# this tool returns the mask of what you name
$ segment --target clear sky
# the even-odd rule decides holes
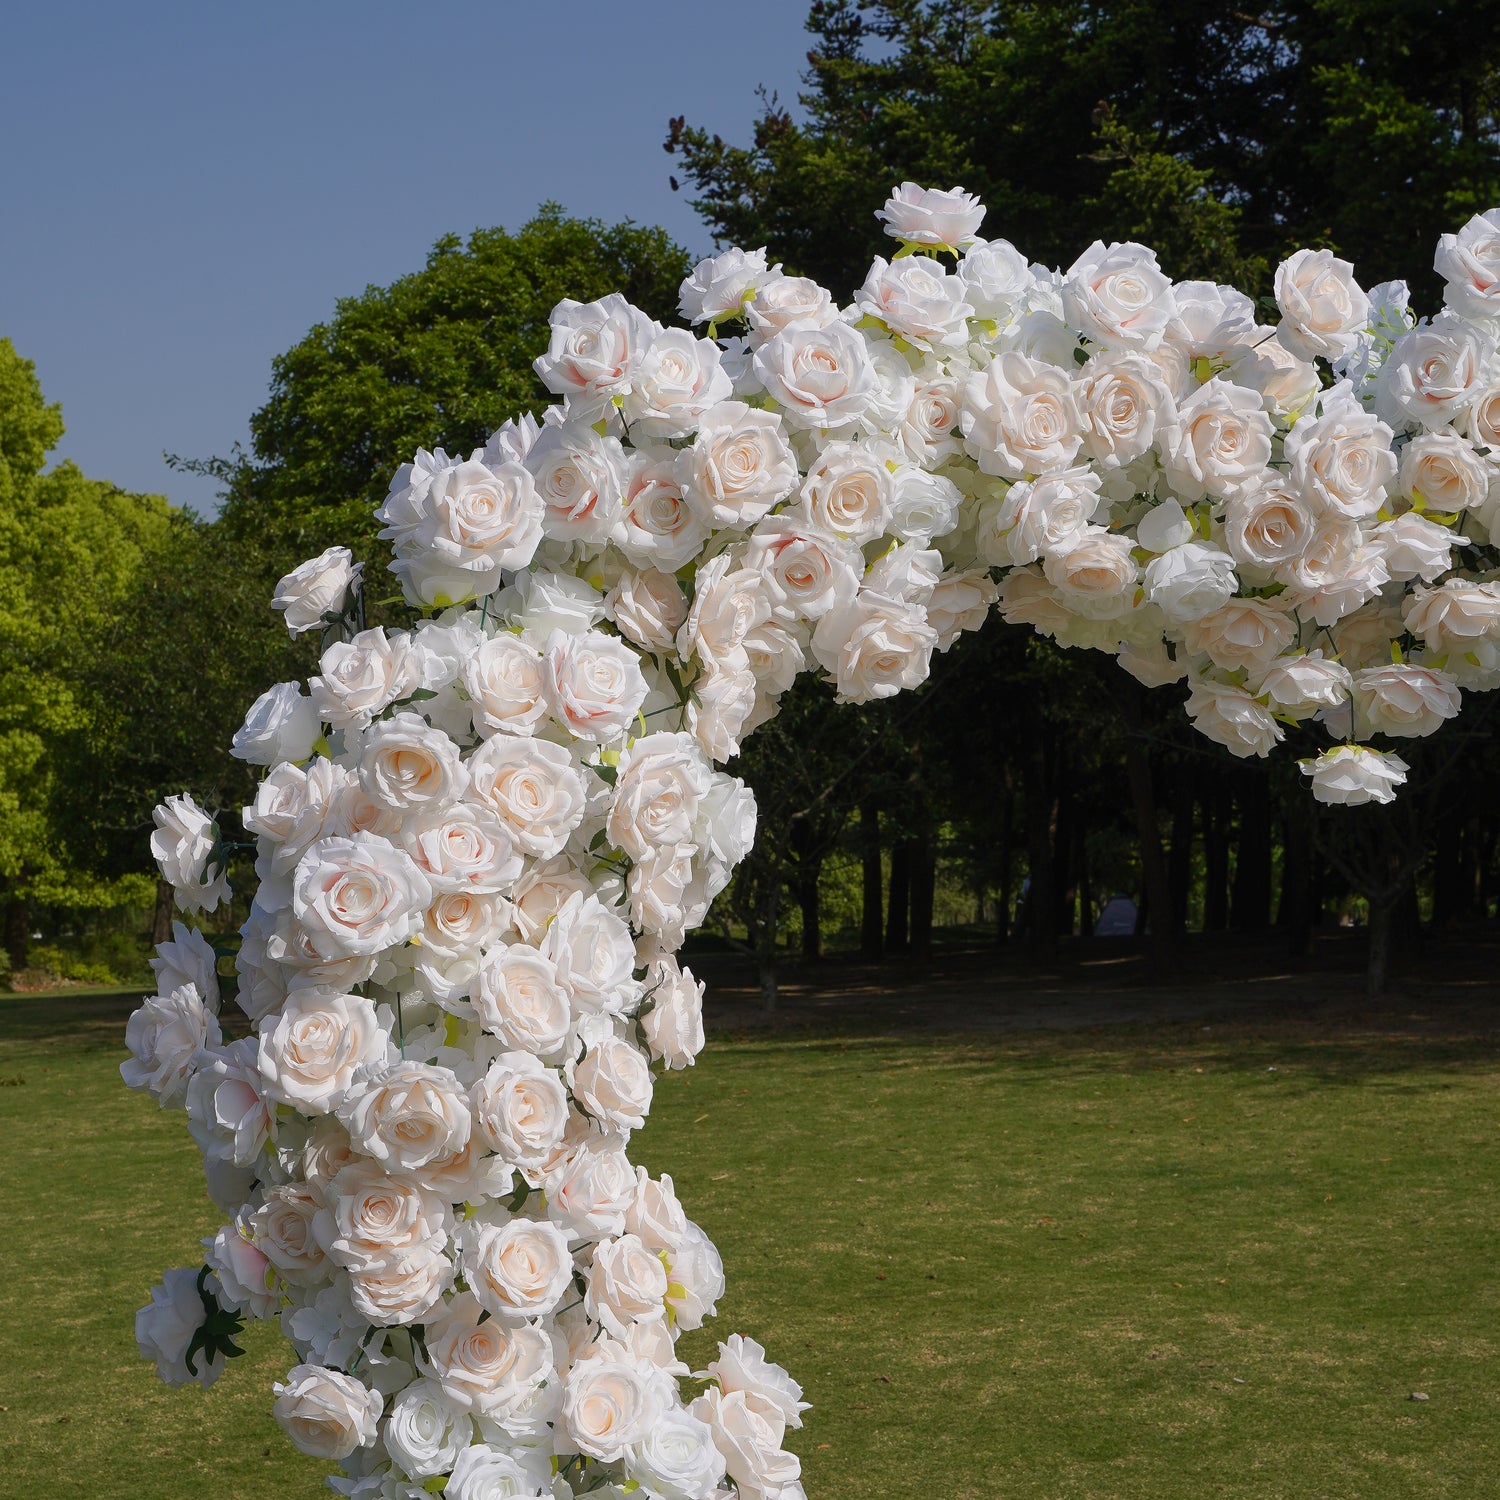
[[[579,215],[661,224],[697,254],[712,249],[708,235],[667,180],[673,161],[662,150],[669,116],[681,114],[736,141],[748,141],[760,83],[792,100],[805,65],[807,0],[760,0],[752,7],[713,0],[576,0],[518,4],[505,0],[258,0],[253,4],[52,0],[0,7],[0,333],[35,363],[48,398],[61,401],[68,431],[59,450],[93,476],[211,510],[213,485],[167,469],[161,454],[227,455],[267,393],[271,359],[331,312],[336,298],[419,267],[438,236],[493,224],[517,227],[548,197]]]

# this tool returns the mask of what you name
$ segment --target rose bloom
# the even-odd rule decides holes
[[[1275,744],[1284,739],[1284,732],[1271,713],[1244,689],[1201,678],[1193,683],[1185,708],[1195,728],[1240,758],[1268,755]]]
[[[448,1397],[437,1380],[423,1377],[410,1385],[398,1395],[384,1424],[385,1447],[399,1470],[418,1482],[450,1471],[474,1434],[473,1421],[466,1410]]]
[[[1082,427],[1074,384],[1063,371],[1010,350],[997,356],[985,369],[970,376],[964,388],[963,423],[966,449],[983,472],[1014,479],[1064,468],[1070,464],[1082,443]]]
[[[126,1043],[133,1056],[119,1066],[126,1087],[150,1092],[164,1108],[183,1102],[200,1049],[220,1046],[222,1036],[217,1019],[204,1005],[195,987],[189,984],[164,996],[149,997],[131,1016],[127,1024]]]
[[[421,1245],[399,1256],[370,1266],[351,1269],[348,1273],[349,1295],[356,1317],[379,1327],[404,1326],[422,1322],[441,1303],[453,1280],[453,1263],[434,1245]]]
[[[382,1395],[341,1371],[308,1365],[298,1365],[289,1372],[286,1383],[273,1386],[277,1397],[272,1413],[299,1451],[321,1460],[344,1461],[358,1448],[374,1446],[384,1402]]]
[[[534,1172],[547,1164],[562,1141],[569,1119],[568,1097],[556,1073],[529,1053],[509,1052],[501,1054],[472,1088],[470,1096],[475,1122],[487,1145],[499,1153],[506,1162]]]
[[[1256,391],[1269,412],[1283,420],[1303,411],[1321,391],[1321,383],[1316,365],[1294,355],[1280,342],[1275,328],[1257,326],[1251,333],[1249,343],[1235,352],[1224,373],[1236,385]]]
[[[1274,712],[1283,717],[1304,720],[1325,709],[1336,708],[1348,700],[1350,691],[1350,672],[1342,663],[1324,658],[1320,651],[1303,654],[1278,657],[1261,672],[1253,687],[1256,696],[1267,700]]]
[[[1171,412],[1174,403],[1153,361],[1131,353],[1104,353],[1090,360],[1083,370],[1076,393],[1082,418],[1083,447],[1090,457],[1106,469],[1117,468],[1142,456],[1150,449],[1163,416]]]
[[[1395,800],[1396,788],[1406,783],[1409,766],[1396,755],[1359,746],[1343,745],[1325,751],[1315,759],[1301,762],[1302,772],[1311,778],[1313,797],[1320,802],[1339,805],[1361,805],[1372,801],[1385,805]]]
[[[1330,512],[1360,521],[1378,512],[1398,469],[1395,454],[1391,451],[1392,431],[1387,425],[1365,411],[1348,383],[1342,383],[1324,395],[1317,419],[1299,421],[1287,436],[1284,449],[1290,465],[1290,484],[1315,514]]]
[[[565,297],[550,314],[549,350],[534,361],[535,372],[550,391],[573,400],[577,410],[592,415],[603,409],[613,397],[629,393],[652,340],[663,330],[619,293],[611,293],[600,300],[584,304]]]
[[[572,1285],[574,1266],[566,1236],[554,1223],[519,1218],[500,1224],[472,1220],[460,1231],[461,1259],[465,1279],[478,1302],[496,1318],[511,1322],[527,1321],[552,1314]]]
[[[1452,548],[1460,538],[1447,527],[1415,511],[1409,511],[1392,520],[1373,527],[1368,534],[1370,552],[1378,552],[1387,576],[1392,579],[1407,580],[1419,577],[1430,584],[1452,566]]]
[[[609,617],[625,638],[641,649],[657,654],[670,653],[674,645],[676,633],[686,619],[688,607],[680,585],[672,574],[652,568],[624,573],[605,601]]]
[[[706,665],[731,671],[744,667],[744,642],[752,631],[770,622],[780,599],[777,586],[766,572],[737,565],[738,560],[728,551],[712,559],[696,573],[694,598],[686,620],[677,635],[677,651],[684,660],[696,657]],[[694,686],[701,698],[703,683]]]
[[[162,1282],[151,1289],[151,1302],[135,1314],[135,1335],[141,1357],[155,1361],[158,1377],[169,1387],[180,1387],[195,1379],[205,1389],[216,1381],[225,1369],[225,1357],[217,1352],[211,1360],[201,1349],[194,1355],[194,1368],[189,1371],[186,1360],[188,1346],[205,1320],[204,1303],[198,1287],[198,1269],[183,1268],[166,1271]],[[205,1287],[215,1297],[220,1289],[216,1276],[207,1277]]]
[[[692,504],[684,493],[685,479],[675,451],[669,449],[634,451],[620,520],[614,533],[614,541],[626,558],[638,567],[676,570],[696,558],[708,537],[711,519],[705,506]]]
[[[967,320],[974,310],[963,299],[962,283],[933,262],[912,257],[891,263],[876,257],[862,287],[855,294],[855,307],[865,315],[880,321],[893,333],[926,350],[936,346],[960,349],[968,342]]]
[[[1155,687],[1181,680],[1186,673],[1186,665],[1170,656],[1165,641],[1158,640],[1150,643],[1122,642],[1116,657],[1119,666],[1147,688]]]
[[[1327,250],[1299,250],[1279,265],[1275,279],[1275,298],[1283,320],[1278,330],[1279,341],[1295,356],[1308,361],[1319,357],[1332,361],[1351,352],[1369,320],[1369,299],[1354,279],[1352,265]]]
[[[282,761],[302,761],[308,758],[320,734],[318,716],[310,698],[301,693],[298,682],[286,682],[270,688],[255,701],[231,743],[231,755],[253,764],[269,766]]]
[[[663,958],[653,965],[645,981],[651,1004],[639,1021],[652,1054],[669,1070],[691,1066],[704,1045],[702,1014],[703,984],[695,979],[690,969],[679,969],[674,958]]]
[[[511,919],[522,941],[534,945],[540,941],[555,915],[574,893],[593,894],[593,884],[585,874],[563,854],[546,861],[530,865],[511,891]]]
[[[164,879],[172,886],[178,907],[184,911],[213,911],[232,896],[223,864],[207,865],[217,839],[215,823],[191,797],[173,795],[153,810],[154,829],[150,841],[151,851]]]
[[[238,1039],[222,1050],[205,1048],[198,1054],[196,1070],[191,1075],[186,1096],[189,1131],[205,1157],[227,1159],[242,1167],[254,1163],[273,1132],[272,1112],[262,1097],[263,1082],[258,1067],[258,1041],[253,1035]]]
[[[1097,240],[1072,264],[1063,281],[1063,306],[1068,323],[1088,339],[1107,348],[1151,350],[1159,344],[1176,311],[1171,280],[1160,271],[1154,252],[1139,244],[1119,243],[1108,246]]]
[[[859,545],[883,535],[891,515],[895,486],[887,458],[865,444],[829,442],[809,469],[800,494],[807,518],[814,526]]]
[[[741,1393],[765,1408],[774,1409],[785,1424],[798,1428],[802,1427],[801,1413],[810,1407],[801,1400],[802,1389],[783,1367],[767,1360],[765,1348],[753,1339],[734,1334],[718,1345],[719,1357],[708,1364],[706,1374],[715,1379],[724,1394]]]
[[[1092,525],[1085,528],[1076,544],[1066,551],[1049,556],[1044,565],[1045,576],[1065,610],[1095,618],[1114,618],[1130,608],[1139,570],[1131,556],[1129,539]],[[1008,595],[1002,590],[1002,611]]]
[[[490,893],[506,889],[521,874],[522,864],[507,829],[494,812],[480,804],[459,803],[452,806],[432,808],[407,821],[402,831],[407,851],[437,893]]]
[[[797,463],[782,431],[782,420],[776,413],[753,409],[738,401],[726,401],[703,413],[693,445],[681,451],[677,461],[682,494],[703,527],[746,529],[788,495],[797,483]]]
[[[651,1105],[653,1081],[645,1055],[631,1043],[611,1033],[602,1036],[578,1058],[569,1060],[563,1073],[576,1103],[593,1119],[610,1128],[629,1131],[642,1128]]]
[[[487,1316],[472,1293],[460,1293],[426,1326],[425,1333],[429,1363],[445,1395],[456,1406],[493,1421],[503,1422],[531,1396],[542,1382],[556,1377],[552,1346],[549,1336],[535,1325],[506,1323]]]
[[[216,1013],[220,1005],[220,992],[217,974],[217,955],[201,933],[174,919],[171,925],[172,937],[156,945],[153,956],[148,962],[155,976],[158,994],[168,994],[185,985],[192,984],[208,1009]]]
[[[807,323],[818,327],[826,326],[837,318],[838,312],[827,290],[810,278],[781,276],[758,287],[753,297],[744,307],[752,333],[763,340],[793,323]]]
[[[781,1448],[786,1423],[776,1408],[755,1400],[743,1391],[726,1393],[717,1387],[710,1387],[690,1408],[693,1414],[708,1424],[725,1459],[729,1477],[749,1495],[779,1494],[798,1479],[801,1463],[795,1455]]]
[[[1495,370],[1494,346],[1487,334],[1449,313],[1441,313],[1430,322],[1400,336],[1380,368],[1376,386],[1376,411],[1395,426],[1418,425],[1432,432],[1444,428],[1489,389]]]
[[[543,653],[543,686],[552,717],[576,736],[599,744],[621,736],[635,719],[648,691],[636,654],[618,639],[594,630],[581,635],[553,634]]]
[[[631,1322],[663,1319],[669,1278],[662,1260],[635,1235],[628,1234],[596,1244],[585,1278],[584,1306],[589,1316],[617,1338],[625,1335]]]
[[[746,566],[765,572],[775,581],[776,617],[790,623],[798,619],[816,619],[857,592],[864,562],[854,544],[795,511],[786,511],[761,521],[750,537],[745,554]],[[837,472],[823,471],[819,496],[836,507],[864,485],[864,469]],[[878,494],[878,483],[872,482],[869,487]],[[828,519],[829,505],[823,506],[824,514]]]
[[[633,859],[643,858],[657,847],[690,840],[700,801],[710,785],[710,773],[700,749],[689,735],[678,732],[658,732],[635,741],[621,756],[606,829],[612,845]]]
[[[1176,416],[1165,422],[1159,437],[1163,466],[1168,482],[1183,500],[1196,501],[1208,496],[1225,500],[1259,482],[1271,456],[1273,427],[1256,394],[1218,379],[1207,382],[1178,406]]]
[[[1352,691],[1359,734],[1379,733],[1394,737],[1420,737],[1433,733],[1444,721],[1457,715],[1461,706],[1461,693],[1451,674],[1402,662],[1364,669],[1353,674]]]
[[[679,288],[679,311],[684,320],[692,324],[709,322],[739,314],[746,302],[762,288],[780,277],[780,268],[768,269],[765,249],[747,251],[733,248],[699,262]]]
[[[1186,624],[1183,642],[1190,654],[1207,654],[1215,665],[1229,671],[1260,667],[1295,642],[1297,632],[1294,622],[1272,602],[1256,599],[1236,599]]]
[[[625,488],[629,474],[629,459],[617,438],[599,434],[579,420],[546,426],[524,460],[543,503],[543,528],[547,537],[575,543],[601,543],[609,539],[620,518]]]
[[[1399,471],[1399,486],[1402,494],[1414,503],[1419,500],[1434,510],[1449,512],[1482,507],[1488,496],[1492,471],[1471,445],[1456,433],[1450,431],[1418,433],[1402,450]]]
[[[1228,603],[1236,588],[1233,558],[1210,543],[1188,542],[1152,559],[1146,568],[1143,581],[1146,597],[1161,609],[1171,623],[1183,625],[1219,610]]]
[[[731,381],[722,367],[719,347],[709,339],[699,339],[686,329],[672,328],[659,331],[648,347],[621,406],[622,414],[631,429],[632,439],[666,439],[690,434],[705,410],[733,396]]]
[[[384,1164],[390,1172],[415,1172],[462,1150],[468,1141],[473,1122],[465,1094],[456,1076],[447,1068],[402,1059],[378,1072],[347,1098],[337,1111],[356,1149]]]
[[[1000,586],[998,604],[999,613],[1009,624],[1030,624],[1039,634],[1052,635],[1069,626],[1073,614],[1062,601],[1058,590],[1038,571],[1015,569],[1006,574]],[[1125,558],[1131,565],[1131,582],[1134,578],[1134,566],[1126,550]]]
[[[993,520],[1007,555],[993,560],[1023,565],[1055,552],[1065,552],[1080,539],[1102,504],[1099,475],[1089,467],[1067,469],[1012,485],[1000,501]]]
[[[322,627],[325,614],[339,614],[350,588],[358,583],[363,565],[355,562],[347,546],[331,546],[318,556],[303,563],[278,581],[270,607],[283,612],[289,633],[294,636]]]
[[[1225,512],[1224,542],[1236,562],[1243,567],[1269,571],[1295,560],[1307,546],[1314,529],[1313,519],[1301,501],[1275,482],[1271,482],[1242,491],[1229,502]]]
[[[580,893],[570,896],[557,912],[542,941],[541,952],[554,964],[559,981],[580,1013],[616,1014],[639,994],[631,975],[635,965],[634,946],[626,923],[595,896]]]
[[[541,651],[506,631],[485,639],[463,665],[463,682],[472,704],[474,728],[484,737],[499,732],[529,735],[546,716],[547,708],[543,687]]]
[[[921,607],[894,602],[862,591],[854,600],[822,617],[813,635],[812,649],[820,664],[836,677],[838,701],[859,703],[892,696],[926,680],[937,638]]]
[[[883,222],[887,234],[905,243],[939,247],[958,248],[974,243],[986,210],[978,197],[957,186],[948,190],[926,189],[908,180],[895,189],[875,217]]]
[[[312,1231],[319,1247],[337,1264],[348,1269],[373,1272],[412,1258],[420,1251],[444,1248],[453,1212],[436,1191],[419,1179],[388,1175],[377,1161],[353,1157],[322,1191],[322,1202],[312,1216]]]
[[[521,943],[492,948],[484,955],[474,986],[473,1003],[482,1027],[513,1049],[533,1053],[549,1061],[556,1061],[570,1034],[571,1011],[567,993],[558,980],[555,966],[535,949]]]
[[[384,1061],[389,1038],[377,1020],[372,1002],[359,996],[306,987],[290,994],[277,1017],[261,1031],[258,1063],[267,1094],[304,1114],[328,1114],[344,1101],[359,1069]]]
[[[621,1353],[618,1357],[608,1354],[575,1362],[565,1377],[560,1433],[582,1453],[605,1462],[616,1462],[629,1446],[642,1440],[668,1407],[664,1376],[652,1365]]]
[[[545,1485],[536,1471],[525,1467],[510,1453],[483,1443],[475,1443],[464,1449],[457,1459],[447,1485],[443,1492],[446,1500],[523,1500],[527,1497],[545,1492]]]
[[[586,808],[583,780],[566,748],[552,742],[498,734],[479,748],[468,762],[472,797],[498,815],[518,848],[531,856],[545,859],[559,852],[582,821]]]
[[[936,650],[946,652],[962,633],[979,629],[998,599],[998,588],[983,570],[973,570],[965,572],[946,572],[940,577],[926,605],[928,623],[937,633]]]
[[[361,833],[349,838],[324,838],[313,845],[298,863],[294,877],[292,908],[312,948],[325,959],[372,956],[404,942],[420,930],[422,911],[432,902],[432,886],[408,855],[384,838]]]
[[[399,813],[444,806],[461,798],[467,781],[457,744],[443,731],[432,726],[418,713],[402,712],[371,724],[360,737],[358,773],[361,787],[372,800]]]
[[[1446,283],[1444,297],[1446,305],[1462,316],[1474,320],[1494,320],[1500,317],[1500,210],[1493,210],[1472,216],[1457,234],[1447,233],[1440,236],[1434,264],[1436,270]]]
[[[726,1465],[707,1424],[687,1411],[671,1410],[660,1416],[640,1441],[630,1446],[625,1456],[626,1473],[652,1493],[705,1497],[721,1494],[718,1485],[725,1476]],[[790,1500],[795,1500],[795,1495],[783,1490]],[[638,1328],[660,1325],[633,1325]]]
[[[1416,588],[1406,601],[1403,611],[1403,619],[1407,630],[1423,639],[1428,647],[1437,652],[1462,654],[1480,640],[1500,638],[1500,583],[1477,584],[1455,579],[1435,589]]]
[[[547,1216],[575,1242],[589,1241],[621,1233],[635,1193],[635,1175],[623,1151],[616,1148],[593,1149],[584,1145],[573,1152],[546,1180]]]
[[[756,352],[752,361],[755,374],[779,408],[788,426],[801,429],[838,430],[847,428],[861,417],[877,392],[878,381],[864,337],[846,323],[836,322],[822,328],[794,323],[771,336]]]

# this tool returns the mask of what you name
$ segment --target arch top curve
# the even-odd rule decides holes
[[[1094,244],[1064,273],[1032,265],[1004,239],[980,239],[984,210],[969,194],[902,186],[881,213],[899,249],[875,262],[849,308],[753,251],[711,256],[682,285],[683,328],[663,328],[617,295],[558,307],[537,373],[559,400],[543,420],[511,420],[468,457],[421,451],[397,472],[378,514],[405,597],[425,615],[410,631],[363,627],[360,566],[335,546],[282,579],[274,601],[293,633],[323,632],[318,673],[269,690],[250,710],[233,753],[268,770],[242,822],[256,846],[258,887],[236,960],[238,1001],[254,1032],[226,1042],[212,948],[181,924],[154,961],[160,989],[131,1020],[125,1082],[185,1111],[227,1222],[200,1272],[171,1272],[137,1322],[141,1346],[171,1383],[216,1380],[239,1319],[278,1317],[298,1355],[275,1412],[299,1447],[345,1465],[343,1492],[360,1497],[580,1494],[660,1500],[803,1500],[785,1429],[801,1423],[801,1389],[749,1339],[722,1343],[705,1395],[685,1401],[675,1339],[710,1316],[724,1281],[717,1253],[670,1188],[627,1160],[660,1074],[691,1065],[703,1045],[700,986],[674,955],[754,842],[754,797],[724,766],[803,671],[820,671],[851,704],[917,687],[937,654],[996,612],[1066,645],[1105,651],[1148,687],[1186,680],[1193,725],[1240,756],[1271,754],[1291,729],[1316,722],[1329,740],[1304,766],[1321,801],[1390,801],[1408,769],[1389,743],[1432,733],[1459,711],[1463,693],[1500,686],[1500,359],[1500,211],[1477,217],[1438,248],[1448,305],[1418,323],[1397,284],[1366,290],[1329,251],[1299,251],[1277,270],[1274,326],[1234,288],[1169,280],[1145,246]],[[184,911],[216,912],[227,895],[223,837],[190,797],[157,808],[153,850]]]

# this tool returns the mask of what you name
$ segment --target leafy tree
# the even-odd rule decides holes
[[[1093,239],[1139,239],[1156,246],[1174,276],[1207,276],[1263,291],[1270,265],[1296,244],[1326,242],[1355,260],[1367,283],[1404,275],[1430,304],[1437,285],[1428,268],[1436,235],[1500,200],[1500,5],[1431,5],[1412,0],[1280,0],[1248,12],[1204,0],[842,0],[817,0],[807,20],[813,39],[800,120],[773,98],[766,101],[748,147],[674,119],[667,147],[679,155],[698,210],[721,241],[767,246],[790,267],[846,291],[889,246],[871,215],[893,184],[907,178],[942,187],[961,182],[990,205],[985,230],[1050,263],[1066,265]]]

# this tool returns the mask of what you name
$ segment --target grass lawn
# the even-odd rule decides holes
[[[1483,1496],[1500,1493],[1500,1291],[1497,1287],[1500,1048],[1492,1041],[1190,1025],[1037,1036],[788,1035],[718,1038],[695,1070],[664,1079],[636,1158],[673,1175],[685,1203],[721,1246],[730,1281],[715,1331],[752,1333],[797,1374],[815,1407],[798,1439],[811,1500],[1075,1500]],[[0,1495],[285,1500],[319,1494],[321,1469],[293,1452],[271,1420],[269,1385],[291,1361],[265,1330],[213,1391],[166,1392],[134,1351],[132,1317],[161,1268],[196,1262],[197,1238],[216,1227],[181,1119],[122,1089],[116,1071],[128,998],[0,999],[0,1462]],[[704,1356],[712,1338],[697,1334],[688,1358]]]

